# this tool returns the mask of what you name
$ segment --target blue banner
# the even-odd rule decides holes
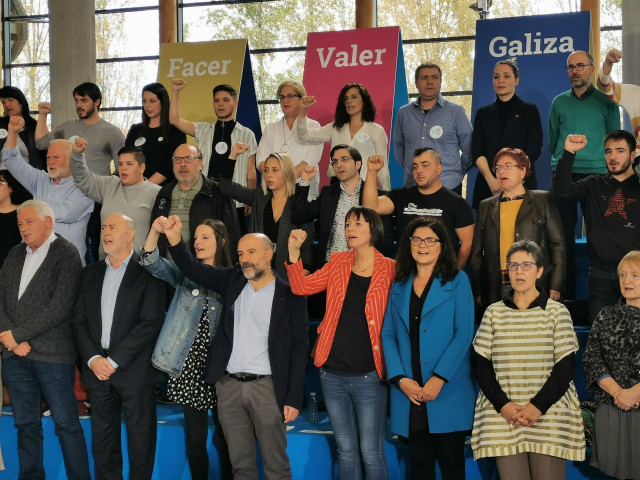
[[[589,50],[590,40],[590,12],[576,12],[574,13],[482,20],[476,21],[476,32],[472,108],[472,122],[478,109],[483,106],[494,102],[496,97],[493,87],[493,70],[497,62],[504,59],[515,58],[519,67],[520,81],[516,91],[517,95],[526,102],[534,103],[539,108],[544,135],[542,152],[535,164],[539,188],[546,190],[550,189],[551,179],[550,155],[548,141],[548,120],[551,101],[560,93],[568,90],[572,87],[566,71],[566,60],[570,53],[576,50]],[[471,199],[478,169],[474,169],[468,174],[467,187],[467,198]],[[488,159],[491,166],[494,159]]]

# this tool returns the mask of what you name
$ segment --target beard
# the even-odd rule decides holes
[[[78,117],[81,119],[85,119],[89,118],[94,114],[95,110],[95,105],[88,110],[83,110],[83,113],[77,110]]]
[[[616,170],[612,169],[607,163],[607,168],[608,172],[612,175],[618,175],[622,174],[626,172],[631,168],[632,164],[631,159],[627,159],[626,161],[620,163]]]
[[[243,274],[247,280],[251,281],[255,281],[260,279],[266,274],[268,267],[266,261],[262,261],[257,264],[254,264],[250,262],[245,262],[241,264]]]

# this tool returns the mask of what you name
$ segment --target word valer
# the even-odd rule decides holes
[[[170,58],[170,67],[168,77],[171,78],[176,76],[177,72],[179,77],[185,77],[210,75],[227,74],[227,67],[233,60],[213,60],[209,62],[203,61],[195,62],[184,62],[184,58]]]
[[[351,58],[349,59],[349,51],[338,51],[335,55],[334,67],[343,67],[363,65],[364,66],[368,66],[372,64],[379,65],[383,63],[381,59],[382,54],[386,52],[386,49],[375,49],[375,60],[373,60],[374,56],[374,52],[371,50],[363,50],[358,54],[358,44],[351,44]],[[317,48],[321,66],[323,69],[327,67],[337,47],[328,47],[325,57],[325,48]]]
[[[534,37],[531,33],[524,33],[524,41],[520,40],[509,40],[502,36],[494,37],[489,44],[489,52],[494,57],[501,57],[508,56],[512,57],[524,55],[552,54],[561,53],[569,53],[574,51],[573,42],[573,38],[568,36],[559,38],[555,37],[540,38],[541,32],[536,32]]]

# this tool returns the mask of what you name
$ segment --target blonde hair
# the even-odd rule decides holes
[[[285,180],[286,189],[288,198],[295,193],[295,183],[296,183],[294,166],[289,155],[285,153],[271,153],[265,161],[265,167],[267,162],[271,157],[278,161]],[[268,189],[266,181],[266,175],[263,173],[261,183],[263,192],[266,196]]]
[[[277,91],[277,97],[281,94],[282,89],[285,87],[289,87],[293,89],[297,95],[306,96],[307,94],[305,87],[301,83],[294,81],[285,81],[278,86]]]
[[[619,276],[621,268],[626,264],[633,270],[640,273],[640,250],[632,250],[625,255],[621,260],[618,265],[617,270]]]

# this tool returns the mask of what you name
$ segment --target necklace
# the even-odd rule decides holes
[[[282,122],[282,126],[283,142],[284,142],[280,149],[280,152],[286,153],[289,151],[289,147],[288,142],[291,137],[294,133],[295,129],[294,131],[293,127],[289,136],[286,136],[286,130],[285,128],[286,120],[283,116]],[[295,122],[294,120],[294,124],[295,126]]]
[[[356,273],[360,273],[364,272],[374,265],[374,260],[367,265],[367,266],[363,268],[355,267],[355,265],[354,264],[353,269]]]

